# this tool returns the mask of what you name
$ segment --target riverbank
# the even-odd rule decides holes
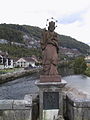
[[[4,84],[3,83],[11,81],[17,78],[20,78],[26,76],[31,75],[40,71],[42,69],[38,68],[35,68],[26,70],[23,69],[16,71],[4,74],[1,74],[0,77],[0,84]]]

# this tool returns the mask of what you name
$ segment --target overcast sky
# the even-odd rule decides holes
[[[85,43],[90,43],[90,0],[0,0],[0,23],[7,23],[18,24],[23,25],[24,24],[28,25],[37,26],[41,28],[44,28],[46,25],[46,19],[49,18],[54,17],[57,21],[58,19],[58,27],[56,28],[56,32],[58,32],[60,34],[67,35],[72,37],[76,39]]]

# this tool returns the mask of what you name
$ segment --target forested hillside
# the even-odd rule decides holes
[[[41,50],[39,49],[32,48],[28,49],[24,47],[20,46],[22,47],[19,46],[7,44],[0,44],[0,51],[7,52],[8,52],[10,56],[14,58],[14,57],[18,57],[16,58],[21,57],[28,57],[34,55],[38,57],[41,57]]]
[[[82,53],[86,54],[90,48],[90,46],[89,46],[86,44],[76,40],[76,39],[69,37],[71,36],[59,35],[60,39],[60,46],[70,48],[72,49],[73,48],[77,49]]]
[[[42,29],[38,27],[30,26],[26,25],[10,24],[0,24],[0,40],[5,40],[6,40],[5,44],[4,41],[3,41],[3,45],[0,45],[0,49],[3,51],[8,50],[6,51],[10,53],[9,54],[18,56],[20,52],[21,53],[22,53],[21,55],[23,56],[31,54],[30,51],[31,49],[32,51],[32,55],[33,53],[33,52],[37,47],[39,51],[40,49],[39,50],[40,46],[41,33]],[[87,52],[89,48],[89,46],[83,43],[78,41],[73,38],[69,37],[70,36],[59,35],[59,45],[62,47],[77,49],[82,53],[87,54]],[[17,44],[18,46],[15,49],[15,47]],[[10,50],[11,47],[11,52]],[[6,43],[7,41],[7,45]],[[23,54],[22,52],[23,50]]]

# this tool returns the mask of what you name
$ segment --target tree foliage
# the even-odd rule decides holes
[[[79,57],[81,58],[76,58],[74,62],[73,69],[74,67],[74,73],[77,74],[83,74],[85,71],[87,67],[86,63],[83,57]]]
[[[32,48],[28,49],[23,47],[20,47],[15,45],[5,44],[7,45],[3,44],[0,44],[0,50],[4,52],[6,52],[7,51],[10,56],[13,57],[26,57],[34,55],[38,57],[42,56],[41,55],[41,50],[40,49],[36,49]]]
[[[9,41],[10,42],[14,41],[15,42],[21,42],[22,44],[23,40],[23,33],[21,31],[14,29],[13,29],[5,24],[6,25],[2,24],[0,26],[0,39],[5,39]]]
[[[85,76],[86,75],[90,77],[90,66],[88,66],[85,72]]]
[[[59,35],[59,40],[60,38],[59,43],[59,45],[63,47],[74,49],[78,49],[81,53],[86,54],[90,48],[90,46],[89,46],[86,44],[76,40],[76,39],[69,37],[71,36]]]

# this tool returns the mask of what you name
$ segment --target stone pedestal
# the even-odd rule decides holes
[[[66,81],[62,80],[60,81],[62,82],[46,82],[46,81],[44,82],[36,81],[36,84],[39,88],[39,95],[40,103],[39,101],[40,108],[39,106],[40,112],[40,119],[38,120],[53,120],[57,118],[59,114],[60,115],[63,116],[63,99],[62,90],[65,85],[66,85]]]
[[[59,75],[40,75],[40,82],[61,82],[61,76]]]

